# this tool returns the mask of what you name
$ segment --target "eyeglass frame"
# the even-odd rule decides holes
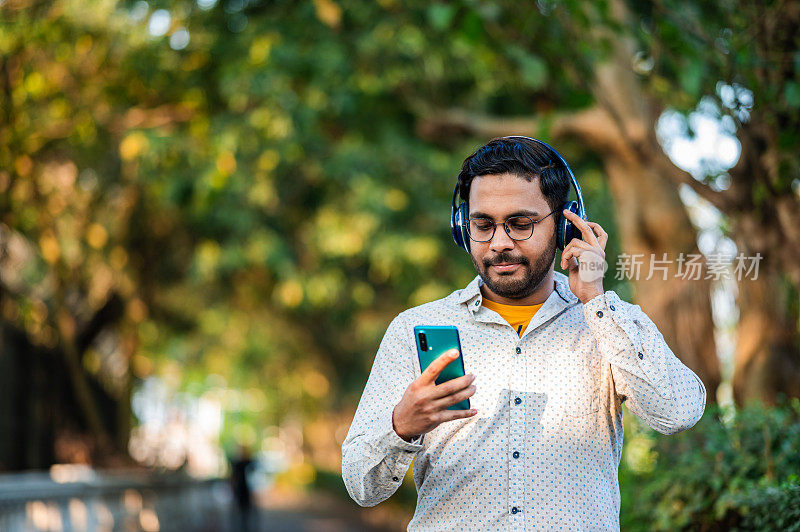
[[[515,241],[524,241],[529,239],[533,236],[535,228],[535,224],[539,223],[559,210],[560,209],[556,209],[536,221],[527,215],[518,215],[512,216],[501,222],[493,222],[490,218],[480,217],[471,218],[466,219],[467,233],[471,240],[482,243],[491,242],[495,235],[497,226],[502,224],[508,237]],[[511,236],[509,228],[507,224],[508,220],[522,217],[528,218],[532,222],[531,233],[528,237],[519,239]],[[493,224],[491,236],[486,240],[478,240],[473,237],[470,231],[470,225],[473,220],[485,220]]]

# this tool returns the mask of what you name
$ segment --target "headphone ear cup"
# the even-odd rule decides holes
[[[459,206],[456,213],[456,231],[458,234],[458,239],[457,244],[468,253],[470,252],[470,241],[467,229],[468,206],[466,202],[462,202]]]
[[[556,236],[558,249],[563,251],[566,246],[575,236],[575,227],[560,211],[557,226],[557,232]],[[578,210],[578,205],[576,201],[569,201],[561,208],[577,214]]]
[[[462,202],[460,205],[456,206],[459,188],[457,184],[453,192],[450,223],[451,229],[451,235],[455,243],[460,247],[469,253],[470,249],[469,246],[470,240],[468,235],[466,223],[468,212],[468,207],[467,202]]]
[[[455,243],[461,248],[460,237],[460,231],[458,227],[458,210],[454,203],[451,209],[451,216],[450,221],[451,235]],[[455,197],[454,200],[455,203]]]

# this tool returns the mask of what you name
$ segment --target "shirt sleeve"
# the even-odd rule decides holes
[[[604,358],[610,365],[617,394],[626,400],[629,410],[655,430],[664,434],[673,434],[692,427],[703,415],[706,402],[706,390],[701,380],[674,355],[656,326],[639,306],[622,301],[614,291],[607,291],[587,302],[583,307],[584,317],[597,342],[597,347]]]
[[[416,453],[422,449],[423,434],[407,443],[395,432],[392,422],[393,409],[401,399],[407,387],[419,374],[415,367],[416,355],[409,341],[405,323],[400,315],[394,319],[387,329],[379,348],[353,420],[342,446],[342,474],[344,483],[350,495],[359,505],[367,507],[376,505],[390,497],[399,487]]]

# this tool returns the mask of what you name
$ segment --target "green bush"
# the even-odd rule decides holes
[[[772,408],[754,404],[733,413],[710,404],[704,416],[695,427],[676,435],[665,436],[649,430],[644,437],[650,440],[650,455],[639,461],[645,464],[637,469],[624,459],[620,469],[620,486],[622,493],[621,527],[628,530],[800,530],[800,400],[792,399]]]
[[[791,479],[779,485],[765,485],[753,489],[745,495],[740,495],[736,505],[743,510],[742,530],[767,530],[800,531],[800,478],[793,474]]]

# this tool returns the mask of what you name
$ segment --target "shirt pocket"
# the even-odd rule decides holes
[[[600,409],[600,361],[596,352],[575,351],[565,348],[557,351],[552,358],[548,360],[548,376],[551,380],[551,389],[556,400],[554,406],[557,410],[556,414],[561,414],[566,417],[575,418],[594,414]]]

